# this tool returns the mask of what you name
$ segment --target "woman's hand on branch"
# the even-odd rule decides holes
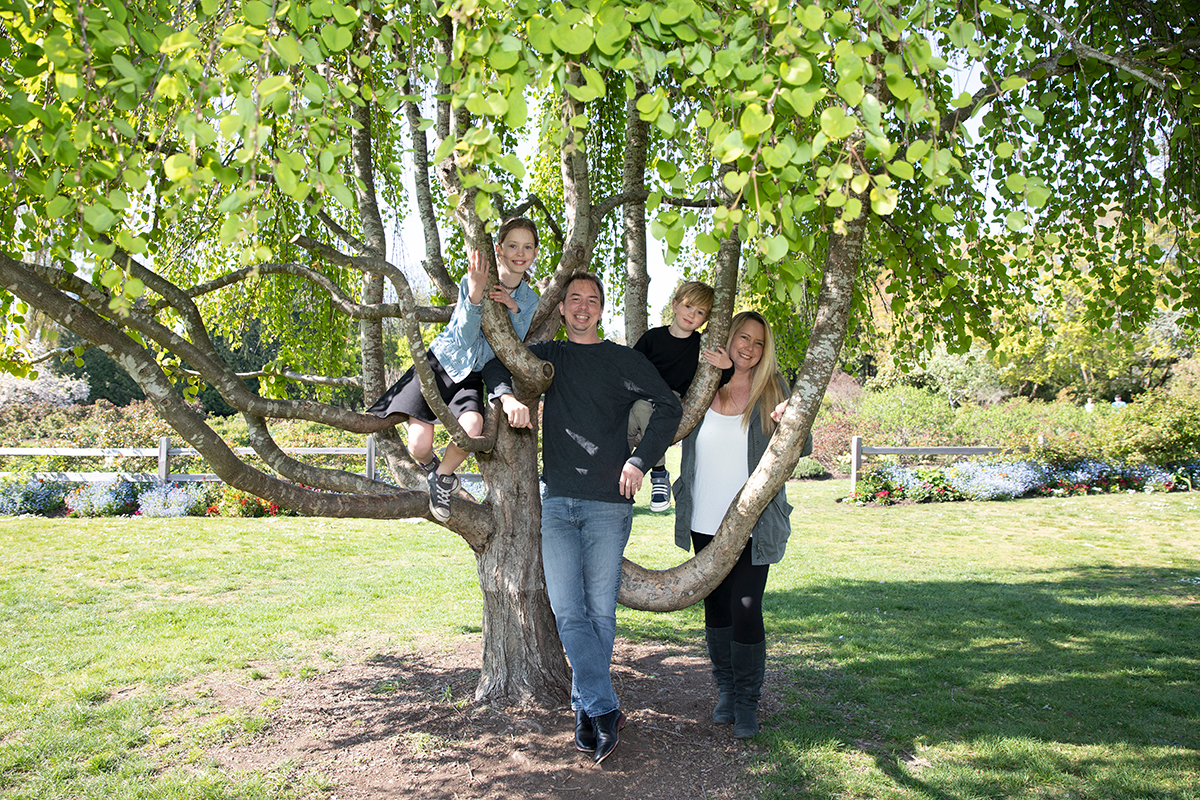
[[[733,366],[733,362],[723,347],[703,351],[702,356],[705,360],[709,364],[720,369],[727,369]]]
[[[771,418],[777,423],[779,423],[785,411],[788,401],[786,398],[785,400],[779,403],[771,413]]]

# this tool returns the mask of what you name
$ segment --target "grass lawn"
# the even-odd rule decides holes
[[[784,706],[764,723],[756,767],[765,798],[1200,798],[1200,494],[1116,495],[1007,502],[862,508],[837,504],[847,481],[792,483],[794,531],[785,562],[772,568],[766,601],[770,679]],[[252,682],[257,661],[300,675],[429,635],[450,637],[479,629],[480,600],[473,556],[462,542],[427,523],[282,519],[0,519],[0,796],[15,798],[266,798],[323,796],[311,787],[281,785],[273,775],[232,777],[188,761],[203,742],[181,740],[164,718],[181,713],[167,689],[210,670],[243,670]],[[696,608],[668,615],[619,610],[619,635],[646,641],[701,641],[703,616]],[[649,514],[642,499],[627,555],[648,566],[666,567],[683,557],[672,545],[672,516]],[[266,722],[250,717],[218,720],[201,736],[253,736]]]

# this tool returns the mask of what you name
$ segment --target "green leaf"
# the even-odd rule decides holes
[[[358,22],[359,16],[356,10],[333,0],[330,4],[332,11],[332,15],[337,22],[344,26],[352,26]]]
[[[889,89],[896,98],[900,100],[907,100],[917,93],[918,89],[916,85],[911,79],[899,74],[889,74],[886,81]]]
[[[719,243],[715,237],[709,233],[703,232],[696,235],[695,242],[695,246],[699,252],[711,255],[717,253],[720,247]]]
[[[298,43],[292,36],[284,35],[272,41],[272,45],[276,52],[287,66],[293,66],[301,61],[303,57]]]
[[[932,215],[939,221],[948,224],[954,221],[954,215],[951,209],[939,204],[935,204],[932,208]]]
[[[770,113],[764,113],[762,107],[756,103],[751,103],[746,108],[742,115],[739,125],[741,131],[745,137],[755,137],[772,127],[774,121],[774,115]]]
[[[528,111],[526,102],[522,92],[518,91],[509,95],[508,100],[508,108],[504,116],[505,124],[514,129],[518,129],[524,126],[528,119]]]
[[[1015,153],[1015,146],[1010,142],[1002,142],[997,147],[995,153],[996,157],[1002,159],[1008,159]]]
[[[1045,206],[1052,194],[1049,188],[1044,185],[1035,185],[1031,182],[1027,188],[1026,195],[1026,201],[1031,208],[1042,208]]]
[[[527,22],[527,34],[530,45],[540,53],[548,55],[554,51],[554,44],[550,34],[554,27],[554,23],[542,16],[533,16]]]
[[[448,157],[454,150],[456,142],[452,137],[448,137],[440,143],[433,156],[433,163],[436,164],[441,162]]]
[[[820,118],[821,130],[832,140],[840,140],[851,134],[858,127],[857,118],[846,114],[843,108],[839,106],[826,108],[822,113]]]
[[[56,221],[65,216],[68,212],[74,208],[74,202],[71,198],[59,195],[55,197],[46,205],[46,212],[47,218],[51,221]]]
[[[622,19],[616,22],[602,24],[595,34],[595,44],[600,51],[607,55],[614,55],[623,49],[632,31],[631,25],[626,20]]]
[[[266,100],[282,90],[291,88],[290,79],[285,75],[272,75],[262,81],[257,88],[260,98]]]
[[[1041,110],[1031,106],[1027,106],[1021,109],[1021,114],[1036,127],[1043,125],[1045,120],[1043,112]]]
[[[1019,231],[1026,226],[1026,216],[1025,212],[1019,210],[1015,210],[1008,213],[1005,219],[1005,223],[1008,228],[1015,232]]]
[[[267,5],[259,0],[249,0],[249,2],[244,3],[242,9],[244,19],[251,25],[261,28],[265,27],[270,19],[270,10]]]
[[[1024,189],[1026,185],[1026,180],[1025,176],[1019,173],[1012,173],[1006,177],[1005,185],[1010,191],[1016,193],[1021,193]]]
[[[571,55],[581,55],[589,50],[594,40],[594,34],[592,28],[583,22],[585,17],[581,11],[574,9],[563,19],[568,20],[556,25],[551,29],[550,36],[554,45],[564,52]]]
[[[927,154],[930,148],[930,144],[928,140],[920,139],[910,144],[906,150],[905,160],[915,165]]]
[[[865,91],[860,83],[854,80],[839,82],[836,88],[837,94],[851,107],[857,106],[863,99],[865,95]]]
[[[903,180],[913,180],[915,173],[912,165],[902,159],[886,163],[886,167],[889,173]]]
[[[808,83],[813,77],[813,65],[807,58],[797,57],[780,64],[780,75],[784,82],[796,86],[802,86]]]
[[[880,102],[876,96],[868,93],[863,95],[859,107],[864,121],[869,129],[878,129],[881,123],[882,115],[882,110]]]
[[[728,191],[736,195],[745,187],[749,180],[749,175],[745,173],[732,171],[725,174],[723,178],[723,184]]]
[[[898,204],[899,197],[899,193],[895,185],[881,188],[873,188],[870,194],[870,199],[872,211],[877,215],[884,216],[891,214],[895,209]]]
[[[783,235],[776,235],[769,238],[762,249],[765,260],[769,263],[774,263],[779,261],[787,255],[789,248],[787,240]]]
[[[169,181],[178,181],[183,179],[191,174],[195,166],[192,160],[188,155],[181,153],[177,153],[168,157],[164,162],[164,172]]]
[[[353,38],[351,30],[332,23],[328,23],[322,27],[321,34],[321,38],[330,52],[336,53],[346,49],[352,44]]]
[[[801,23],[807,28],[812,31],[816,31],[821,29],[825,22],[825,16],[822,8],[818,5],[809,5],[803,9],[799,16]]]

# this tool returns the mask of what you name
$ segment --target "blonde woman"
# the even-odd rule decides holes
[[[760,460],[786,404],[788,388],[778,369],[773,338],[768,322],[757,312],[746,311],[733,317],[727,351],[733,362],[733,377],[719,389],[703,419],[682,443],[681,475],[674,485],[676,497],[676,543],[685,550],[694,545],[697,553],[711,542],[730,504]],[[758,733],[757,710],[765,669],[766,646],[762,602],[770,564],[781,561],[790,532],[790,507],[783,487],[763,511],[740,558],[720,585],[704,600],[706,639],[719,698],[712,715],[715,723],[734,725],[734,737],[747,739]],[[746,453],[746,459],[730,458],[735,453]]]

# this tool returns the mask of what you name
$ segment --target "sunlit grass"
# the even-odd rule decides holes
[[[784,562],[772,567],[765,605],[769,643],[768,690],[777,700],[752,751],[761,798],[1157,798],[1200,799],[1200,701],[1195,690],[1200,670],[1200,494],[1114,495],[1007,502],[861,508],[835,502],[849,491],[845,480],[790,484],[794,530]],[[473,555],[457,538],[428,523],[284,519],[53,520],[0,518],[0,795],[14,798],[300,798],[333,790],[329,777],[289,767],[267,774],[227,775],[208,761],[204,748],[269,733],[270,707],[229,712],[200,694],[184,702],[170,688],[214,672],[234,672],[245,685],[276,676],[312,676],[337,664],[433,635],[448,639],[479,628],[481,604]],[[620,636],[702,646],[703,614],[696,606],[670,615],[618,610]],[[673,514],[650,514],[642,497],[627,555],[646,566],[667,567],[687,557],[673,544]],[[436,742],[411,741],[413,750],[436,748]]]

